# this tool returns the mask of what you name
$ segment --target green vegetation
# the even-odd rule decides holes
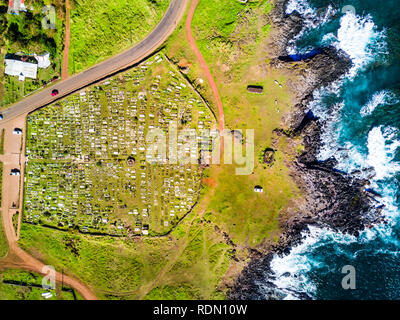
[[[92,287],[98,297],[112,299],[160,299],[158,298],[173,299],[197,298],[204,299],[219,298],[223,297],[222,289],[218,287],[220,279],[226,272],[231,254],[231,250],[220,233],[215,231],[214,225],[201,219],[198,211],[190,214],[179,227],[167,237],[120,239],[108,237],[97,237],[56,231],[43,227],[27,224],[23,224],[21,228],[21,238],[19,242],[22,248],[34,255],[40,252],[41,259],[54,266],[58,270],[64,267],[64,272],[73,274]]]
[[[278,240],[281,231],[280,224],[284,210],[300,193],[289,175],[286,163],[290,158],[291,150],[286,146],[285,139],[274,137],[273,130],[281,125],[281,116],[289,111],[291,99],[288,88],[284,85],[287,77],[269,66],[265,48],[268,42],[270,28],[268,14],[272,7],[271,2],[265,0],[253,1],[243,4],[238,1],[223,0],[211,2],[200,0],[194,16],[192,26],[194,37],[216,81],[223,102],[226,128],[243,130],[244,139],[246,139],[245,129],[254,129],[255,137],[255,165],[254,172],[247,176],[235,176],[235,165],[211,166],[207,173],[207,187],[202,191],[203,199],[210,214],[210,219],[230,235],[234,243],[247,246],[254,246],[264,243],[273,243]],[[176,64],[190,66],[188,77],[218,113],[212,93],[206,84],[200,84],[199,78],[205,79],[203,72],[199,67],[192,51],[186,43],[186,36],[182,25],[167,42],[166,53]],[[277,149],[274,165],[270,166],[264,165],[258,156],[270,145]],[[259,95],[248,93],[247,88],[249,84],[263,86],[264,94]],[[260,194],[253,191],[255,185],[261,185],[265,191]]]
[[[1,258],[7,255],[8,251],[8,246],[6,236],[4,232],[3,222],[2,219],[0,219],[0,258]],[[0,162],[0,185],[2,185],[3,169],[3,164],[4,163]],[[0,189],[0,191],[0,206],[1,204],[1,196],[2,194]]]
[[[80,0],[74,0],[71,15],[71,44],[69,58],[69,73],[77,73],[129,47],[143,39],[155,26],[161,19],[169,4],[170,0],[96,0],[92,1]]]
[[[8,245],[6,237],[4,231],[3,223],[4,222],[0,221],[0,258],[2,258],[6,256],[8,252]]]
[[[46,300],[42,295],[43,293],[50,292],[53,296],[47,300],[82,300],[82,297],[69,288],[63,287],[61,289],[58,283],[55,290],[46,290],[42,288],[42,278],[39,274],[12,269],[10,269],[0,273],[0,300]]]
[[[0,0],[0,106],[4,107],[35,91],[59,76],[61,63],[64,34],[63,20],[64,14],[64,9],[60,2],[54,0],[50,1],[39,0],[39,1],[28,0],[24,2],[28,9],[27,12],[19,12],[19,15],[8,14],[8,1],[4,0]],[[45,69],[38,69],[38,75],[37,79],[31,79],[27,78],[22,82],[18,80],[18,77],[4,75],[4,59],[7,54],[17,53],[22,52],[27,55],[38,54],[49,52],[52,65]],[[57,15],[56,24],[56,29],[46,29],[42,28],[42,20],[44,16],[41,9],[46,4],[55,6]]]

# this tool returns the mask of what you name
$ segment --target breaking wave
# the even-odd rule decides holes
[[[400,250],[400,240],[394,235],[399,213],[397,198],[399,192],[398,185],[392,181],[400,171],[400,164],[396,159],[396,153],[400,145],[399,129],[390,125],[372,125],[369,129],[367,123],[362,122],[364,118],[372,115],[377,108],[400,103],[397,97],[391,90],[379,90],[371,94],[367,103],[356,110],[360,121],[357,125],[364,126],[366,135],[358,140],[350,138],[343,139],[346,129],[342,121],[344,109],[348,108],[349,100],[345,98],[347,85],[357,81],[356,77],[369,66],[377,61],[384,61],[388,53],[386,29],[379,30],[375,24],[371,15],[360,16],[349,11],[341,16],[337,32],[329,32],[322,37],[322,44],[331,45],[346,52],[354,63],[347,76],[327,87],[314,91],[314,99],[309,108],[320,118],[322,123],[321,141],[318,158],[324,160],[334,157],[338,160],[337,169],[350,173],[358,171],[359,177],[369,179],[371,183],[369,187],[380,194],[377,205],[384,205],[383,214],[386,221],[362,232],[358,238],[328,229],[311,226],[302,235],[302,242],[291,248],[289,254],[274,256],[270,264],[272,272],[269,278],[284,299],[300,299],[306,295],[312,298],[322,298],[318,293],[319,285],[315,278],[315,271],[325,275],[338,271],[330,269],[328,261],[332,257],[354,261],[371,250],[377,254],[397,255]],[[307,1],[289,0],[285,13],[299,12],[306,19],[304,31],[289,44],[288,52],[293,53],[299,50],[296,46],[297,41],[304,36],[306,30],[328,22],[332,14],[326,14],[322,20],[320,15]],[[326,11],[331,13],[335,10],[331,7]],[[378,248],[373,247],[376,241]]]

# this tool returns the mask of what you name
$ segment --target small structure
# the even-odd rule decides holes
[[[20,135],[22,134],[22,129],[18,128],[14,128],[13,133],[13,134]]]
[[[275,150],[271,148],[266,148],[264,152],[263,159],[263,163],[266,164],[270,165],[274,162],[275,154]]]
[[[257,185],[254,187],[254,192],[258,193],[262,193],[263,192],[263,188],[261,186]]]
[[[129,166],[134,166],[136,162],[135,163],[135,158],[131,156],[129,158],[128,156],[127,162]]]
[[[53,296],[51,292],[45,292],[40,295],[46,299],[48,299],[52,297]]]
[[[20,10],[21,11],[26,12],[26,7],[24,3],[24,0],[9,0],[8,9],[7,13],[17,15],[19,15]]]
[[[38,66],[37,62],[33,57],[29,57],[16,55],[6,55],[4,62],[5,62],[5,74],[12,76],[18,76],[20,81],[24,81],[26,77],[33,79],[37,79],[37,72]]]
[[[33,55],[37,61],[38,63],[38,68],[46,69],[47,68],[51,65],[50,56],[50,52],[49,54],[48,52],[41,55],[35,54]]]
[[[250,84],[247,88],[247,91],[251,93],[262,94],[263,92],[263,86],[251,85]]]
[[[20,174],[20,170],[18,169],[12,169],[10,175],[17,176],[21,175]]]
[[[0,120],[3,120],[3,116],[4,115],[0,114]]]
[[[240,142],[241,144],[243,141],[243,136],[241,131],[237,130],[232,130],[231,133],[232,137],[233,135],[234,140],[236,140]]]

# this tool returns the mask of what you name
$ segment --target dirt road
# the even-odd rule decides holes
[[[66,0],[65,4],[66,10],[66,16],[65,21],[66,25],[65,34],[65,40],[63,57],[62,72],[61,76],[63,80],[67,79],[68,77],[68,63],[69,57],[70,37],[70,9],[69,2],[70,1]]]
[[[211,73],[200,51],[197,46],[193,36],[191,27],[194,13],[198,4],[199,0],[193,0],[190,7],[186,22],[185,28],[188,40],[190,46],[194,52],[199,62],[201,67],[205,74],[209,83],[216,101],[218,109],[219,129],[221,134],[223,131],[225,126],[224,117],[224,112],[222,102],[218,90],[217,86]],[[222,148],[223,143],[220,147]]]
[[[14,268],[32,271],[42,274],[44,264],[18,247],[19,227],[16,231],[13,224],[13,215],[19,213],[18,221],[20,226],[23,203],[23,186],[25,159],[24,152],[26,114],[21,116],[1,125],[0,130],[4,129],[4,154],[0,156],[0,160],[3,164],[2,203],[1,210],[4,229],[9,248],[8,254],[5,258],[0,260],[0,268]],[[93,300],[97,299],[93,292],[86,286],[76,279],[56,272],[56,281],[62,282],[78,291],[84,299]],[[11,176],[10,171],[15,168],[21,171],[21,176]],[[13,133],[14,128],[23,128],[23,135],[17,135]]]

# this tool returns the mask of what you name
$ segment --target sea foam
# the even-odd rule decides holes
[[[370,115],[374,112],[377,107],[382,106],[394,105],[400,103],[400,102],[395,93],[389,90],[380,90],[382,91],[375,92],[372,97],[368,102],[368,103],[363,106],[360,111],[360,115],[364,117]]]
[[[400,145],[396,128],[380,126],[372,128],[368,135],[368,155],[364,153],[350,142],[345,142],[344,146],[339,144],[338,140],[340,129],[340,112],[345,106],[344,101],[337,102],[333,105],[327,106],[323,102],[325,94],[338,95],[343,84],[356,76],[358,72],[367,66],[379,56],[383,57],[387,54],[385,30],[379,31],[370,16],[362,17],[348,11],[340,20],[340,27],[337,34],[327,34],[322,42],[347,52],[354,65],[346,76],[346,81],[342,78],[328,88],[319,89],[314,92],[314,100],[310,106],[314,113],[324,122],[321,137],[323,143],[318,156],[321,161],[333,156],[337,158],[340,169],[349,172],[358,169],[372,167],[376,173],[371,186],[383,195],[381,202],[385,204],[384,212],[386,216],[398,216],[397,208],[394,204],[397,191],[395,187],[379,184],[379,180],[391,177],[400,170],[400,164],[394,161],[394,154]],[[300,293],[305,293],[312,297],[316,294],[317,286],[307,277],[310,271],[324,267],[315,255],[311,254],[328,243],[334,243],[334,248],[339,255],[347,252],[340,247],[356,241],[366,242],[385,238],[393,232],[390,225],[379,224],[372,229],[367,229],[362,232],[359,238],[349,235],[335,232],[329,229],[309,226],[309,232],[303,233],[303,238],[300,244],[291,248],[289,254],[282,256],[275,255],[271,262],[272,281],[287,299],[297,299],[301,297]],[[290,0],[286,9],[288,14],[296,10],[302,15],[306,17],[306,27],[311,27],[311,22],[316,16],[316,11],[308,5],[306,1]],[[387,92],[377,92],[360,112],[362,116],[370,114],[380,105],[394,101],[392,95]],[[296,51],[295,43],[300,36],[291,43],[288,53],[292,53]]]
[[[386,30],[379,31],[372,19],[370,15],[363,17],[356,15],[353,11],[349,11],[341,17],[340,23],[340,27],[337,33],[336,39],[331,34],[326,36],[334,39],[333,43],[337,48],[346,52],[350,57],[353,62],[353,66],[350,71],[350,77],[354,77],[360,69],[366,66],[371,62],[376,60],[378,55],[384,56],[387,54],[386,39]]]

